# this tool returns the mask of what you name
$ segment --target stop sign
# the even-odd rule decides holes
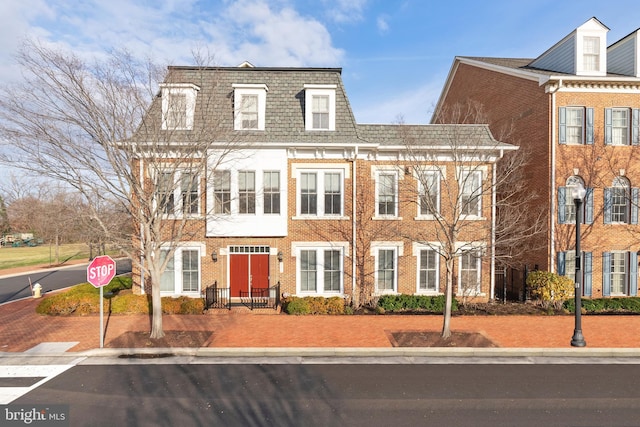
[[[87,281],[97,288],[107,285],[113,278],[116,272],[116,263],[111,257],[104,255],[106,256],[99,256],[93,259],[87,268]]]

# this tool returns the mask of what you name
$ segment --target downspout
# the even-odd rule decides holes
[[[550,234],[549,267],[550,265],[549,271],[555,271],[555,234],[556,190],[555,186],[556,178],[556,124],[557,120],[556,103],[556,92],[562,87],[563,81],[559,79],[557,86],[551,89],[551,157],[550,196],[550,215],[549,220]]]
[[[351,255],[352,263],[352,278],[351,289],[352,301],[355,301],[356,285],[356,228],[357,226],[356,213],[357,203],[356,205],[357,187],[357,171],[356,162],[358,154],[358,147],[356,144],[352,160],[352,257]]]

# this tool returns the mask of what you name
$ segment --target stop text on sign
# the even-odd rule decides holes
[[[101,256],[95,258],[89,265],[87,268],[87,280],[95,287],[101,287],[109,283],[116,273],[115,269],[116,265],[115,261],[108,256]]]

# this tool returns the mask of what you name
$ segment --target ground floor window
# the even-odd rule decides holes
[[[458,293],[466,295],[472,295],[480,293],[481,289],[480,287],[481,259],[481,254],[479,250],[468,250],[460,255],[459,270]]]
[[[300,293],[319,294],[338,294],[343,292],[343,248],[299,248],[298,253],[298,288]]]
[[[603,267],[603,296],[637,296],[638,255],[637,252],[612,251],[603,253],[603,257],[602,261]]]
[[[377,292],[396,292],[396,266],[397,262],[396,257],[396,248],[378,248],[376,255],[376,288]]]
[[[438,292],[438,255],[436,251],[432,249],[421,249],[419,253],[419,259],[418,292]]]
[[[168,262],[165,270],[162,275],[160,283],[160,289],[162,293],[178,294],[199,293],[200,287],[200,250],[196,248],[178,248]],[[163,249],[161,253],[162,260],[166,259],[170,251]]]

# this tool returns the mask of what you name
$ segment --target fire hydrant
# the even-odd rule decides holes
[[[38,283],[36,283],[33,288],[33,298],[40,298],[41,296],[42,286]]]

